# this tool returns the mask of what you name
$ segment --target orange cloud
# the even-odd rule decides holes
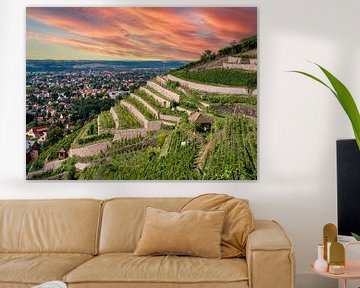
[[[233,40],[238,40],[244,37],[256,34],[256,9],[252,8],[131,8],[127,7],[97,8],[57,8],[27,8],[28,28],[27,41],[34,41],[35,33],[39,44],[49,42],[56,44],[68,46],[82,51],[111,55],[116,59],[160,59],[173,60],[177,59],[190,60],[196,59],[201,52],[206,49],[217,50]],[[41,25],[41,31],[36,31]]]

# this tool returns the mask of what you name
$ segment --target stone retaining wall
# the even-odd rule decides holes
[[[187,88],[193,89],[210,93],[225,94],[237,94],[250,95],[254,95],[258,94],[256,89],[249,93],[248,89],[244,87],[231,87],[215,86],[203,84],[196,83],[181,79],[172,75],[167,75],[167,79],[178,82],[183,86]]]
[[[97,118],[97,124],[98,132],[97,130],[99,136],[101,133],[100,132],[101,128],[100,130],[100,115],[98,115]]]
[[[157,95],[153,93],[149,90],[144,87],[140,87],[140,90],[144,91],[146,93],[153,98],[161,105],[166,108],[169,108],[171,105],[170,101],[166,100],[167,99],[162,98]]]
[[[131,104],[123,100],[119,103],[124,106],[140,121],[147,130],[160,130],[161,128],[161,121],[158,120],[152,121],[147,120],[145,116]]]
[[[200,104],[204,106],[205,108],[210,106],[211,105],[205,102],[200,101]]]
[[[223,58],[221,58],[221,59],[213,61],[208,62],[200,65],[198,65],[190,69],[190,71],[201,71],[209,69],[212,69],[221,68],[223,63]]]
[[[145,128],[145,123],[148,121],[143,114],[134,107],[134,106],[127,102],[123,100],[121,102],[120,100],[120,105],[124,106],[125,107],[134,115],[136,119],[140,121],[143,125]]]
[[[154,121],[148,121],[148,122],[145,126],[146,129],[150,131],[156,131],[161,129],[162,121],[158,120]]]
[[[211,69],[224,68],[237,69],[241,69],[251,71],[256,71],[257,69],[257,59],[247,59],[245,60],[250,62],[249,63],[245,63],[245,62],[241,57],[227,56],[229,57],[224,57],[218,60],[208,62],[201,65],[198,65],[193,68],[190,69],[190,71],[201,71]]]
[[[150,112],[154,115],[155,115],[158,120],[159,118],[159,112],[155,109],[147,102],[145,101],[140,97],[135,94],[131,93],[130,96],[130,97],[134,98],[139,102],[143,104],[146,108]]]
[[[230,63],[224,62],[222,67],[224,68],[235,69],[239,69],[251,71],[257,71],[257,65],[248,64]]]
[[[165,85],[167,81],[164,77],[158,76],[156,78],[157,81],[164,85]]]
[[[124,139],[131,139],[136,137],[141,136],[145,137],[147,134],[147,130],[145,129],[128,129],[124,130],[118,130],[115,134],[113,140],[114,141],[120,141]]]
[[[98,126],[98,135],[106,134],[109,133],[113,134],[116,130],[115,128],[99,128]]]
[[[100,115],[98,115],[97,119],[98,135],[101,135],[107,133],[115,133],[113,132],[117,129],[115,128],[101,128],[100,123]],[[116,125],[119,122],[115,122],[115,127]],[[117,113],[114,110],[115,114]],[[112,110],[112,107],[111,108]],[[111,113],[111,110],[110,111]],[[116,116],[117,118],[117,115]]]
[[[98,143],[86,146],[79,148],[70,149],[68,153],[69,155],[69,157],[76,156],[83,157],[96,155],[105,150],[112,145],[110,141],[106,141],[104,142]]]
[[[119,121],[118,116],[113,106],[112,108],[111,106],[110,111],[110,112],[112,116],[115,123],[115,129],[117,130],[119,127]]]
[[[257,60],[256,58],[252,59],[253,58],[247,59],[249,62],[248,64],[243,62],[242,58],[240,57],[228,56],[225,62],[232,63],[243,64],[256,66],[257,64]]]
[[[160,112],[160,119],[165,121],[169,121],[179,123],[181,120],[181,118],[177,116],[172,115],[168,115],[162,114]]]
[[[179,106],[178,106],[175,108],[179,111],[187,113],[187,115],[193,114],[192,113],[192,111],[186,109]]]
[[[177,102],[181,101],[180,100],[180,96],[177,94],[159,85],[158,84],[148,80],[147,85],[155,90],[166,97],[171,99]],[[169,79],[168,77],[167,79]],[[175,81],[177,81],[176,79]]]

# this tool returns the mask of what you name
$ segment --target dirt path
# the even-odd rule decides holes
[[[212,138],[206,145],[203,149],[201,153],[201,155],[199,159],[197,164],[197,168],[202,171],[205,165],[208,154],[213,143],[214,142]]]

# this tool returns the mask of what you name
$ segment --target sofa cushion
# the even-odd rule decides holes
[[[59,253],[0,253],[0,287],[3,283],[34,284],[38,284],[54,280],[61,280],[63,276],[75,268],[93,257],[94,256],[83,254]]]
[[[87,199],[68,199],[64,200],[0,200],[0,253],[17,252],[37,253],[44,252],[95,254],[97,250],[97,240],[102,201]]]
[[[223,194],[203,194],[189,201],[180,211],[197,210],[217,211],[220,210],[225,211],[226,213],[222,235],[221,244],[223,252],[222,258],[241,257],[245,257],[246,253],[246,243],[248,235],[254,228],[254,218],[252,213],[246,200],[237,199],[231,196]]]
[[[144,226],[141,238],[133,255],[141,256],[148,255],[188,255],[212,258],[221,258],[220,242],[225,213],[224,211],[209,211],[193,210],[182,212],[170,212],[150,207],[147,206]]]
[[[103,211],[99,249],[99,253],[133,252],[141,236],[143,226],[146,207],[150,206],[152,207],[169,211],[179,211],[184,204],[189,201],[189,198],[118,198],[105,201]]]
[[[96,283],[103,282],[114,283],[118,282],[125,283],[158,283],[158,288],[163,283],[229,283],[247,281],[248,277],[247,265],[245,260],[240,258],[228,259],[212,259],[184,256],[134,256],[130,253],[112,253],[98,256],[78,267],[64,277],[64,281],[71,284],[76,283]],[[145,285],[144,287],[150,287]]]

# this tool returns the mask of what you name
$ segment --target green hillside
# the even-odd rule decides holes
[[[256,56],[257,41],[255,36],[232,44],[216,52],[204,51],[199,60],[168,73],[193,83],[184,83],[180,80],[161,75],[143,83],[143,88],[139,88],[140,84],[117,100],[109,99],[100,104],[93,98],[85,98],[75,103],[73,116],[77,121],[77,125],[65,136],[61,135],[51,142],[45,143],[38,159],[29,163],[26,170],[31,173],[28,179],[76,179],[99,180],[257,180],[257,96],[254,92],[257,87],[256,59],[252,58],[252,67],[240,69],[229,66],[216,67],[227,59],[240,65],[251,61],[240,61],[243,56],[245,60]],[[70,156],[66,159],[58,159],[58,152],[63,147]],[[51,171],[45,169],[52,162],[60,162],[59,166]],[[205,88],[196,83],[208,84]]]
[[[198,83],[207,84],[228,86],[237,87],[246,87],[252,89],[257,87],[257,72],[250,72],[238,69],[213,69],[198,71],[191,71],[185,68],[183,69],[171,72],[171,74],[180,78],[194,82]]]

